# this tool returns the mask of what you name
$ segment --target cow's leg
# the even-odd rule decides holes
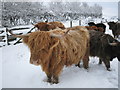
[[[44,71],[45,71],[47,78],[47,82],[51,83],[52,81],[52,73],[51,75],[52,71],[51,73],[49,66],[48,69],[46,65],[42,65],[43,72]]]
[[[111,71],[110,68],[110,60],[108,59],[104,59],[101,61],[103,61],[105,65],[107,70],[110,71]]]
[[[99,64],[102,64],[102,61],[100,57],[99,62]]]
[[[59,77],[57,75],[53,75],[53,79],[52,83],[55,84],[59,83]]]
[[[47,74],[47,82],[51,83],[52,81],[52,75],[51,74]]]
[[[79,60],[78,64],[75,65],[75,66],[80,68],[80,62]]]
[[[89,57],[85,59],[84,57],[83,61],[83,65],[85,69],[88,69],[89,65],[88,66],[89,62]]]
[[[62,70],[64,65],[62,63],[58,63],[60,64],[56,65],[56,67],[54,67],[53,78],[52,83],[55,84],[59,83],[59,76]]]
[[[83,65],[86,70],[89,66],[88,63],[89,65],[89,44],[88,44],[86,52],[84,57],[83,58]]]

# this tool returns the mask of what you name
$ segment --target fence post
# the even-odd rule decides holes
[[[79,26],[81,26],[81,20],[79,20]]]
[[[8,40],[8,32],[7,34],[8,29],[6,27],[5,32],[5,44],[6,46],[9,45]]]
[[[70,21],[70,27],[72,27],[72,21]]]

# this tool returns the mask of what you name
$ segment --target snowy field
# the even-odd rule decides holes
[[[2,48],[0,48],[0,90],[2,87]]]
[[[118,88],[118,61],[119,60],[115,59],[111,63],[112,72],[111,70],[110,72],[106,70],[104,65],[98,65],[98,58],[91,58],[89,66],[90,67],[89,70],[85,70],[84,68],[79,68],[74,66],[74,65],[70,67],[64,68],[63,71],[60,76],[60,83],[58,84],[50,85],[49,83],[45,82],[46,78],[46,76],[44,72],[42,72],[41,67],[32,65],[29,62],[29,52],[28,48],[24,45],[22,44],[18,44],[20,45],[4,47],[2,48],[3,52],[3,60],[2,65],[3,63],[2,76],[3,76],[2,79],[3,79],[2,83],[2,87],[5,88]]]
[[[27,46],[21,43],[21,44],[7,46],[0,48],[0,63],[2,58],[2,88],[118,88],[118,61],[116,57],[111,63],[111,67],[112,71],[107,71],[104,65],[105,64],[99,65],[98,64],[98,58],[96,57],[93,58],[93,57],[90,58],[89,69],[87,70],[86,71],[83,67],[79,68],[74,66],[74,65],[70,67],[64,67],[63,71],[60,76],[60,83],[56,84],[52,84],[52,85],[46,82],[46,76],[44,72],[42,71],[40,66],[35,66],[29,63],[30,54],[29,50]],[[107,29],[109,29],[108,25],[106,23],[107,27],[106,33],[107,33],[112,35],[111,31]],[[68,26],[67,22],[66,24],[65,22],[65,26]],[[73,25],[77,25],[79,24],[75,24]],[[76,23],[78,23],[77,21]]]

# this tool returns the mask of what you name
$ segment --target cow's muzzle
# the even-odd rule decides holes
[[[35,65],[38,66],[39,64],[39,60],[33,61],[34,60],[30,60],[30,63]]]

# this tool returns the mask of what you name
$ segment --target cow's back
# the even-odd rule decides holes
[[[93,56],[99,56],[101,51],[101,47],[102,49],[101,44],[101,38],[103,34],[102,32],[99,32],[91,30],[90,32],[89,30],[90,38],[90,55]]]
[[[66,51],[64,52],[67,52],[67,56],[68,56],[66,60],[66,65],[72,65],[73,63],[76,64],[82,59],[86,52],[87,46],[89,39],[89,33],[88,32],[85,28],[81,29],[83,28],[78,28],[78,30],[76,29],[77,30],[72,30],[67,34],[69,35],[66,35],[65,39],[61,41],[61,46],[62,44],[63,48],[66,48]]]
[[[89,39],[89,34],[87,30],[85,29],[87,28],[83,28],[83,29],[73,27],[69,32],[69,33],[65,35],[66,36],[62,38],[61,37],[60,42],[57,47],[54,48],[51,59],[51,62],[57,63],[60,62],[58,63],[63,63],[67,66],[69,66],[73,64],[78,64],[78,63],[84,56],[86,52],[87,46]],[[68,30],[66,29],[64,30],[62,31],[64,32]],[[56,32],[55,32],[56,34],[58,33]],[[54,58],[54,59],[52,58],[53,56]],[[52,65],[54,64],[52,63],[51,63]],[[52,32],[55,30],[51,31]],[[73,29],[75,30],[72,30]]]
[[[65,29],[65,26],[60,22],[56,21],[54,22],[50,22],[47,24],[52,24],[52,29],[54,29],[58,27],[62,29]]]

